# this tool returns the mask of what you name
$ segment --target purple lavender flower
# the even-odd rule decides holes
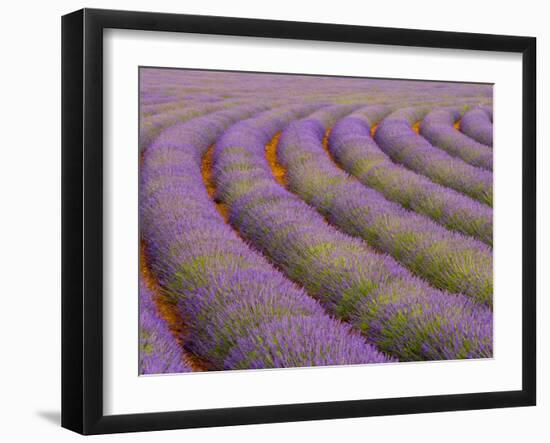
[[[491,123],[493,123],[493,109],[492,105],[480,105],[477,107],[487,113],[488,116]]]
[[[459,120],[460,116],[460,111],[456,110],[442,109],[437,109],[428,113],[422,122],[420,133],[425,138],[433,145],[445,151],[451,155],[457,157],[474,166],[478,166],[489,170],[493,170],[493,150],[463,134],[453,127],[454,122]]]
[[[164,131],[144,153],[140,191],[141,235],[145,243],[150,266],[166,299],[174,305],[190,333],[184,338],[186,349],[209,362],[213,369],[257,368],[387,362],[392,360],[380,353],[357,332],[326,314],[321,305],[270,265],[264,257],[253,250],[226,224],[208,195],[201,176],[201,162],[203,155],[225,129],[236,122],[261,111],[259,106],[245,106],[215,113],[176,125]],[[316,106],[291,110],[279,116],[280,121],[299,117]],[[284,342],[260,341],[267,330],[275,337],[286,337]],[[279,120],[275,117],[265,122],[276,128]],[[324,334],[308,326],[315,324]]]
[[[244,104],[239,101],[226,101],[221,104],[207,102],[194,104],[191,106],[184,106],[180,104],[176,106],[170,102],[170,107],[162,112],[149,115],[145,115],[141,112],[142,117],[140,120],[140,133],[139,138],[141,151],[145,150],[163,130],[169,127],[207,114],[212,112],[216,112],[224,109],[228,109],[234,106],[241,106]]]
[[[249,242],[261,251],[291,279],[300,284],[332,314],[350,323],[380,349],[402,360],[416,360],[485,357],[492,356],[492,311],[462,294],[451,294],[431,287],[422,280],[414,276],[389,256],[376,253],[363,241],[347,236],[329,225],[317,211],[279,185],[271,175],[264,153],[264,146],[279,128],[273,124],[273,118],[267,118],[250,119],[233,126],[223,134],[216,144],[214,159],[214,173],[218,190],[217,197],[230,207],[229,220]],[[301,133],[303,140],[322,137],[324,130],[314,114],[303,125],[309,131]],[[317,112],[328,122],[350,111],[336,107]],[[293,156],[294,164],[310,165],[311,155],[306,153]],[[319,201],[332,198],[330,194],[319,192]],[[249,349],[254,349],[254,344],[248,344]],[[326,116],[332,112],[332,119]]]
[[[380,107],[369,106],[343,119],[339,120],[331,130],[328,147],[335,160],[349,173],[356,177],[360,182],[381,192],[385,198],[396,202],[407,208],[429,217],[450,229],[475,237],[491,246],[493,236],[492,221],[493,213],[491,208],[456,191],[433,182],[424,176],[394,163],[377,145],[370,135],[372,125],[385,115],[380,115]]]
[[[491,117],[493,112],[490,114],[485,110],[481,108],[475,108],[465,113],[462,118],[460,124],[462,132],[482,144],[492,147],[493,145],[493,126]]]
[[[270,367],[290,367],[334,365],[341,361],[350,364],[364,364],[366,359],[363,353],[356,351],[364,348],[364,339],[347,325],[341,324],[336,327],[328,327],[313,316],[291,316],[280,319],[268,319],[249,334],[239,339],[238,345],[232,349],[226,360],[226,367],[231,368],[264,368],[266,358]],[[372,353],[371,361],[385,362],[378,354]]]
[[[458,179],[477,168],[447,171],[449,157],[436,156],[437,150],[405,152],[397,165],[370,138],[371,127],[378,122],[402,119],[417,132],[419,123],[430,111],[453,112],[454,108],[483,110],[492,122],[492,88],[487,85],[144,68],[140,68],[140,231],[150,271],[160,289],[160,296],[185,327],[176,342],[152,303],[142,303],[140,373],[176,372],[190,370],[177,354],[198,358],[210,370],[372,363],[376,362],[487,357],[492,356],[492,310],[468,296],[434,288],[434,284],[456,291],[477,292],[488,271],[483,254],[468,259],[467,245],[483,248],[472,236],[492,245],[492,210],[489,205],[492,198],[492,184],[477,176]],[[304,124],[298,149],[291,148],[284,154],[293,160],[283,169],[282,148],[292,128]],[[331,163],[326,153],[317,151],[326,128],[333,126],[328,146],[335,160],[362,183],[354,181]],[[469,235],[464,244],[456,245],[457,234],[444,228]],[[466,115],[462,119],[463,133],[469,136]],[[377,137],[385,131],[383,123],[376,132]],[[299,196],[288,192],[288,184]]]
[[[386,200],[382,194],[361,184],[336,166],[324,152],[322,141],[326,128],[320,121],[312,117],[294,122],[284,131],[279,143],[279,157],[282,164],[286,167],[289,189],[318,210],[334,225],[348,234],[362,238],[378,249],[388,253],[401,263],[436,287],[457,293],[461,292],[489,305],[492,305],[492,250],[482,242],[446,229],[428,218],[403,208],[398,204]]]
[[[468,164],[462,160],[451,156],[445,152],[432,146],[428,141],[413,131],[411,127],[411,121],[416,121],[417,110],[401,110],[385,118],[378,127],[375,135],[375,139],[379,147],[393,160],[400,163],[418,173],[425,175],[433,181],[461,192],[489,205],[492,205],[493,185],[493,177],[491,172]]]

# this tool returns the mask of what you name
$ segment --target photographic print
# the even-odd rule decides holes
[[[189,372],[370,364],[398,364],[402,362],[493,358],[493,84],[200,70],[139,67],[139,219],[140,231],[139,338],[139,375]]]

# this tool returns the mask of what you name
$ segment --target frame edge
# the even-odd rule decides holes
[[[522,333],[523,337],[522,348],[522,386],[528,400],[528,405],[535,406],[537,401],[536,386],[537,386],[536,323],[537,283],[537,196],[537,181],[536,158],[537,154],[536,135],[536,110],[536,37],[526,38],[522,56],[522,86],[523,114],[522,118],[523,184],[523,215],[522,219],[523,229],[523,264],[522,275],[523,279],[522,296]]]
[[[62,17],[61,51],[62,55],[62,95],[62,128],[61,132],[62,146],[62,218],[62,316],[62,356],[61,423],[63,427],[79,433],[84,433],[84,408],[83,385],[84,378],[83,351],[83,324],[84,320],[83,303],[83,195],[83,128],[84,122],[83,107],[84,53],[83,49],[84,37],[84,14],[82,9]]]

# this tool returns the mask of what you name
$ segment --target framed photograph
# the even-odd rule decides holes
[[[62,426],[83,434],[93,434],[536,405],[535,305],[536,171],[535,38],[251,19],[83,9],[62,17]]]

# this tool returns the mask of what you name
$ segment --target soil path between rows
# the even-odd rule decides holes
[[[155,304],[161,318],[165,321],[178,344],[182,350],[184,362],[195,372],[207,371],[209,367],[208,363],[188,352],[185,348],[185,340],[184,338],[190,333],[182,321],[173,304],[169,302],[162,294],[162,290],[148,265],[145,242],[142,239],[140,247],[140,270],[141,276],[145,284],[153,295]]]

